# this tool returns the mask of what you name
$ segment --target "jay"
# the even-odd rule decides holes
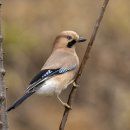
[[[76,32],[72,31],[63,31],[57,36],[54,42],[53,47],[51,54],[43,66],[39,73],[38,72],[30,82],[28,86],[23,95],[14,102],[12,104],[7,110],[7,112],[10,111],[18,106],[25,100],[33,94],[36,93],[46,95],[56,95],[58,99],[65,107],[70,108],[70,106],[62,101],[59,96],[62,91],[63,90],[72,83],[73,83],[74,79],[79,67],[79,59],[76,53],[75,48],[76,44],[79,43],[85,42],[87,40],[83,37],[79,36]]]

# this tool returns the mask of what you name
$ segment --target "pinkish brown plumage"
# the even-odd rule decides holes
[[[59,96],[63,89],[67,88],[68,85],[73,82],[75,76],[78,70],[79,66],[79,59],[77,55],[75,50],[75,46],[77,43],[86,41],[86,39],[82,37],[79,36],[76,32],[72,31],[63,31],[57,36],[54,42],[52,52],[51,54],[44,65],[43,66],[41,70],[31,81],[28,87],[25,91],[23,95],[12,104],[7,110],[8,111],[9,111],[15,108],[19,105],[26,99],[34,93],[37,92],[35,93],[46,95],[56,95],[60,102],[65,106],[70,108],[70,106],[66,103],[63,102],[59,97]]]

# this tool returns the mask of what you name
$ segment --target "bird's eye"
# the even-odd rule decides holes
[[[73,38],[71,36],[67,36],[67,39],[70,40]]]

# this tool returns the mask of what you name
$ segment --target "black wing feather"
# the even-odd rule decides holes
[[[46,78],[47,76],[51,76],[50,75],[60,69],[44,69],[46,70],[42,70],[37,74],[36,75],[30,82],[30,84],[32,84],[38,81],[38,80]]]

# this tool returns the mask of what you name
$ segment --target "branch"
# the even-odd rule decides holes
[[[82,61],[78,72],[74,82],[77,83],[77,82],[80,78],[84,67],[85,67],[86,61],[88,60],[90,52],[96,36],[98,30],[103,17],[105,11],[108,3],[110,1],[108,0],[104,0],[104,2],[101,8],[100,14],[99,15],[97,19],[92,33],[91,36],[90,40],[87,47]],[[65,125],[67,120],[70,109],[65,107],[65,108],[61,122],[59,128],[59,130],[64,130]],[[77,89],[77,87],[73,85],[71,92],[70,91],[69,97],[67,102],[71,107],[72,102],[72,98],[74,95]]]
[[[2,20],[1,13],[1,7],[2,5],[0,0],[0,130],[8,130],[7,120],[6,107],[6,92],[4,79],[5,71],[3,63],[3,55],[2,42],[3,40],[1,30],[1,20],[2,22],[1,18]]]

